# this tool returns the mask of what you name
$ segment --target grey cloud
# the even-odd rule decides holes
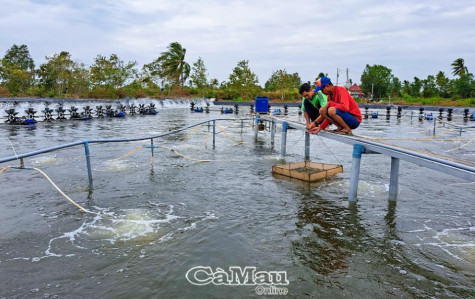
[[[239,60],[249,60],[251,68],[258,76],[262,86],[275,69],[286,69],[290,72],[298,72],[303,80],[312,80],[320,72],[325,72],[335,78],[337,68],[349,69],[351,78],[357,83],[366,64],[382,64],[392,69],[394,74],[402,80],[412,80],[414,76],[424,78],[441,70],[450,75],[450,62],[459,57],[464,58],[469,69],[473,72],[475,56],[475,24],[474,20],[475,4],[466,0],[449,3],[442,1],[365,1],[357,0],[335,1],[253,1],[249,0],[233,1],[168,1],[137,0],[79,1],[28,1],[24,0],[10,1],[0,0],[0,26],[7,29],[0,36],[0,52],[4,52],[15,43],[28,45],[37,65],[44,62],[44,56],[68,50],[75,59],[90,65],[97,54],[108,55],[115,52],[124,61],[134,60],[142,64],[148,63],[157,57],[170,42],[178,41],[186,48],[189,62],[194,62],[200,56],[204,59],[210,77],[225,81]]]

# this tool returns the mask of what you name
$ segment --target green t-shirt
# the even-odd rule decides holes
[[[318,108],[317,101],[320,105],[321,108],[327,104],[327,96],[320,91],[318,91],[311,100],[309,100],[312,105],[317,108]],[[302,97],[301,111],[304,112],[305,110],[304,104],[305,98],[306,97]]]

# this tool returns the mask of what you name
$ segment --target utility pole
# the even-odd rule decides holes
[[[373,89],[374,85],[372,82],[372,87],[371,98],[371,102],[373,99]]]
[[[349,75],[349,71],[347,67],[346,70],[346,86],[345,86],[348,90],[350,86],[349,85],[349,77],[348,79]]]

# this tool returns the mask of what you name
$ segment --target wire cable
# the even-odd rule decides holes
[[[5,167],[0,170],[0,174],[7,170],[8,169],[13,167],[11,166],[7,166]]]
[[[61,194],[69,201],[81,211],[79,212],[90,212],[78,204],[63,192],[48,176],[48,175],[41,170],[37,168],[32,168],[42,174],[53,186],[57,191]]]
[[[322,143],[325,147],[335,159],[338,163],[339,165],[343,165],[339,160],[333,153],[330,149],[325,143],[323,140],[323,138],[317,134],[317,135]],[[316,139],[314,138],[313,138],[314,140]]]
[[[224,129],[219,126],[217,126],[220,130],[223,133],[231,140],[239,144],[243,144],[243,142],[241,141],[239,141],[233,138],[226,133]]]
[[[194,128],[194,130],[181,142],[183,143],[185,142],[190,138],[196,133],[198,129],[202,127],[202,125],[200,125]]]
[[[46,173],[39,169],[34,167],[29,167],[27,168],[23,167],[19,168],[19,167],[8,166],[3,168],[0,172],[1,173],[8,169],[9,168],[21,169],[25,170],[24,169],[28,170],[33,169],[37,171],[45,177],[55,189],[69,201],[75,206],[79,209],[80,212],[85,212],[92,213],[77,203],[64,193],[51,179]]]
[[[300,142],[305,135],[305,132],[303,132],[303,133],[294,144],[289,147],[288,152],[290,152],[295,146],[298,142]]]
[[[209,131],[208,133],[207,131],[206,136],[205,142],[204,146],[206,147],[207,146],[210,135]]]
[[[189,157],[173,149],[166,146],[161,145],[160,147],[167,149],[176,154],[178,154],[177,155],[189,160],[199,162],[212,162],[212,160],[202,160]]]
[[[122,159],[126,157],[131,155],[137,151],[143,148],[145,146],[140,146],[136,148],[130,152],[118,158],[110,160],[113,161],[117,161]]]
[[[18,160],[18,154],[17,154],[13,145],[8,137],[5,138],[8,140],[8,141],[15,155],[15,158],[16,156]]]

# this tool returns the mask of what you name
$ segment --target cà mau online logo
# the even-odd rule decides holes
[[[210,267],[206,266],[197,266],[188,270],[186,274],[186,279],[192,284],[202,286],[210,284],[219,285],[277,285],[289,285],[286,271],[257,271],[256,267],[249,266],[242,268],[239,266],[230,266],[227,272],[219,267],[214,270]]]

